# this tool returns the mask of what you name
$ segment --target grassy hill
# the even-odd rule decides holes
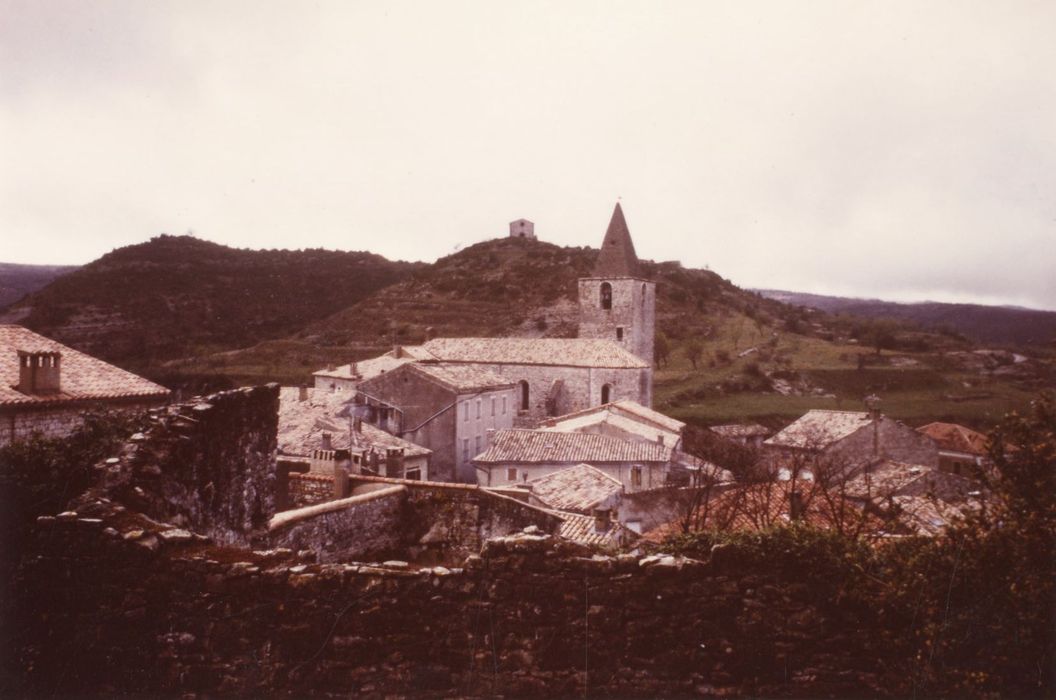
[[[1015,347],[1052,347],[1056,340],[1056,312],[1012,307],[930,302],[914,303],[900,303],[869,299],[858,299],[774,290],[757,290],[764,296],[791,304],[809,307],[835,314],[845,314],[863,318],[887,318],[911,323],[928,330],[954,332],[961,334],[977,343]]]
[[[153,374],[161,361],[251,345],[264,339],[287,336],[313,320],[325,317],[412,273],[420,265],[390,261],[371,253],[316,250],[239,250],[186,236],[162,235],[142,244],[121,248],[52,282],[14,306],[10,311],[23,317],[19,322],[48,336],[127,367]]]
[[[18,301],[26,295],[43,288],[55,279],[76,269],[78,266],[34,265],[7,263],[0,263],[0,310]]]

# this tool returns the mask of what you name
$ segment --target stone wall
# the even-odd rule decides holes
[[[300,508],[328,501],[334,498],[333,477],[316,474],[305,474],[291,473],[288,478],[290,500],[294,508]]]
[[[85,503],[79,511],[38,522],[37,557],[27,560],[19,581],[26,594],[18,634],[22,677],[13,688],[32,694],[147,694],[344,695],[629,697],[749,695],[800,696],[900,694],[901,667],[887,661],[891,652],[871,630],[879,613],[816,598],[807,584],[781,580],[724,557],[705,563],[671,557],[600,556],[544,535],[525,534],[492,541],[460,568],[322,564],[290,551],[217,548],[179,531],[159,531],[153,548],[128,533],[151,526],[117,511],[113,504]]]
[[[221,392],[191,402],[150,410],[147,422],[120,453],[99,466],[101,477],[99,485],[83,497],[90,499],[101,494],[153,519],[185,527],[224,543],[248,543],[255,535],[263,533],[276,508],[274,499],[278,385],[272,385]]]
[[[16,408],[10,407],[0,412],[0,447],[15,441],[28,439],[35,434],[48,438],[58,438],[67,436],[83,423],[84,415],[92,409],[104,409],[133,414],[165,402],[164,400],[120,402],[67,402],[58,407],[40,408],[25,406]]]
[[[876,442],[879,448],[879,455],[874,455],[874,428],[872,424],[861,429],[837,443],[826,452],[827,456],[836,460],[844,460],[848,463],[859,463],[866,460],[878,458],[938,468],[939,464],[938,449],[932,440],[900,422],[883,415],[877,425]]]

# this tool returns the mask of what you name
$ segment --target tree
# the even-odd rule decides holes
[[[686,356],[690,361],[694,370],[696,370],[704,352],[704,346],[702,341],[698,337],[688,339],[684,347],[684,352]]]
[[[668,337],[662,331],[658,331],[655,335],[654,346],[655,361],[657,369],[667,365],[670,352],[670,343]]]

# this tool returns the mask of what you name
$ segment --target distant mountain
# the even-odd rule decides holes
[[[287,336],[314,320],[323,318],[364,298],[383,287],[402,280],[422,265],[393,261],[371,253],[318,250],[250,250],[236,249],[186,236],[162,235],[142,244],[120,248],[87,265],[61,277],[13,306],[7,313],[20,318],[21,323],[48,336],[101,357],[136,369],[151,366],[160,360],[246,346],[266,339]]]
[[[0,310],[18,301],[27,294],[34,292],[44,287],[55,279],[76,269],[78,266],[35,265],[6,263],[0,263]]]
[[[320,345],[348,345],[379,346],[394,340],[404,343],[420,342],[431,332],[440,336],[499,336],[504,335],[574,337],[578,323],[578,278],[589,276],[598,253],[595,248],[563,247],[537,240],[504,238],[479,243],[421,268],[402,282],[381,290],[334,315],[307,325],[296,337]],[[706,328],[710,311],[767,308],[779,316],[782,305],[739,289],[712,271],[683,268],[679,263],[641,261],[641,274],[657,283],[658,329],[678,338]]]
[[[1026,309],[1018,307],[929,302],[915,303],[900,303],[869,299],[859,299],[775,290],[760,289],[756,291],[763,296],[789,304],[817,309],[834,314],[846,314],[869,318],[888,318],[914,323],[927,330],[956,332],[978,343],[990,345],[1017,346],[1046,345],[1056,341],[1056,312]]]

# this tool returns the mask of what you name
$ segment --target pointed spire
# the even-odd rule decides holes
[[[592,274],[596,277],[633,277],[638,275],[638,261],[620,203],[617,202]]]

